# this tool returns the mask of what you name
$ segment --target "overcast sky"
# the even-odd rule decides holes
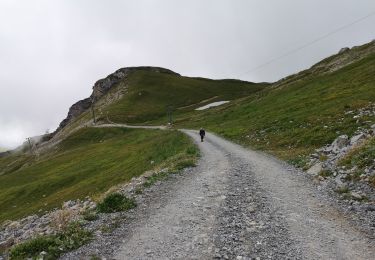
[[[75,102],[90,95],[92,86],[96,81],[121,67],[147,65],[166,67],[184,75],[214,78],[239,78],[251,81],[273,81],[308,67],[343,47],[363,44],[375,38],[375,14],[314,44],[254,71],[243,73],[254,68],[363,17],[375,11],[375,0],[183,0],[124,0],[120,1],[110,0],[0,0],[0,147],[13,147],[24,141],[26,137],[44,133],[47,129],[54,130],[66,115],[70,106]]]

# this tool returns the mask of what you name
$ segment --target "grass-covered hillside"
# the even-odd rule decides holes
[[[375,123],[374,113],[361,113],[375,110],[375,42],[366,45],[341,52],[320,62],[311,68],[272,84],[260,83],[256,84],[237,80],[214,80],[184,77],[165,69],[145,67],[128,69],[125,77],[119,79],[115,73],[97,82],[102,88],[93,88],[97,95],[106,86],[110,86],[95,102],[94,110],[99,123],[112,122],[134,124],[167,124],[167,107],[171,106],[176,127],[195,128],[203,127],[244,145],[267,151],[284,159],[295,161],[319,147],[332,142],[338,135],[345,134],[351,136],[359,126],[366,128]],[[187,137],[176,131],[142,130],[126,130],[118,128],[85,128],[92,118],[91,109],[84,108],[82,113],[76,113],[65,126],[58,131],[53,138],[37,150],[42,154],[37,158],[20,152],[0,158],[0,221],[10,218],[15,218],[58,206],[62,201],[86,196],[99,194],[119,182],[125,182],[149,169],[174,160],[189,160],[196,155],[196,150]],[[195,108],[220,100],[230,100],[228,104],[196,112]],[[365,151],[373,149],[371,142]],[[74,109],[81,109],[78,105]]]
[[[35,153],[40,153],[39,157],[20,151],[9,156],[0,157],[0,222],[6,219],[14,219],[30,214],[47,210],[58,206],[64,201],[101,193],[116,184],[127,181],[149,169],[179,161],[185,165],[191,165],[192,158],[196,156],[196,151],[191,141],[181,133],[174,131],[144,130],[126,130],[118,128],[89,128],[83,126],[92,120],[92,111],[89,109],[73,119],[48,142],[38,146]],[[94,107],[99,123],[109,120],[118,123],[135,123],[144,124],[151,120],[166,124],[166,106],[172,106],[174,114],[190,112],[195,108],[219,100],[230,100],[249,95],[265,88],[269,84],[257,84],[236,80],[215,80],[184,77],[167,70],[142,67],[130,69],[126,77],[112,85],[109,90],[96,101]],[[104,79],[98,82],[109,82]]]
[[[94,89],[98,83],[106,82],[105,84],[111,84],[110,88],[106,90],[105,94],[95,101],[94,110],[98,122],[108,122],[135,124],[166,124],[168,111],[173,111],[173,118],[179,115],[192,111],[196,108],[216,101],[231,100],[247,96],[265,89],[271,84],[265,83],[254,83],[238,80],[227,79],[221,80],[214,80],[202,78],[194,78],[182,76],[166,69],[154,67],[131,67],[121,69],[98,81],[94,87],[93,93],[103,92]],[[52,141],[63,138],[76,129],[91,122],[93,118],[91,109],[83,108],[84,111],[70,120],[69,123],[58,131]],[[118,80],[113,80],[120,71],[126,71],[126,76]]]
[[[145,130],[134,130],[119,128],[83,128],[61,142],[54,151],[43,154],[38,158],[27,154],[15,154],[11,156],[0,158],[0,223],[7,219],[13,219],[40,212],[59,206],[66,200],[98,195],[113,186],[120,183],[125,182],[147,170],[164,165],[180,163],[184,165],[192,164],[197,154],[197,150],[188,137],[177,131]]]
[[[339,63],[341,55],[336,55],[332,58],[326,59],[330,64],[332,72],[325,70],[322,62],[317,73],[315,67],[276,83],[266,90],[225,105],[200,112],[195,111],[181,116],[177,119],[177,125],[185,127],[204,127],[221,135],[245,145],[270,152],[284,159],[296,159],[298,155],[310,153],[313,149],[331,142],[340,134],[352,135],[359,126],[368,127],[375,122],[375,117],[368,115],[357,117],[358,110],[366,107],[371,110],[371,103],[375,103],[375,52],[370,52],[353,62],[336,70],[332,69],[334,62]]]
[[[175,75],[174,74],[160,73],[140,70],[132,73],[127,80],[128,89],[123,98],[107,107],[103,109],[104,115],[109,115],[110,120],[117,122],[128,123],[143,123],[152,120],[160,119],[162,121],[166,122],[167,107],[171,106],[175,114],[191,111],[198,107],[208,103],[220,100],[230,100],[242,97],[247,96],[264,88],[268,84],[257,84],[236,80],[214,80],[199,78],[192,78]]]

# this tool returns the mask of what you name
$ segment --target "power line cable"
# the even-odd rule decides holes
[[[278,60],[290,55],[318,42],[336,33],[345,29],[362,21],[374,15],[375,15],[375,11],[369,14],[350,23],[340,27],[328,33],[317,38],[316,39],[301,46],[285,53],[264,63],[257,66],[238,75],[237,77],[240,77],[254,71],[266,66]]]

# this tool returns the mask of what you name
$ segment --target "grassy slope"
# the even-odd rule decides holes
[[[64,140],[59,146],[58,152],[43,156],[36,161],[28,155],[24,154],[14,155],[0,159],[0,222],[8,218],[16,218],[42,210],[46,210],[57,206],[63,201],[94,194],[99,194],[115,184],[129,180],[134,176],[138,175],[151,168],[150,161],[154,160],[156,165],[163,161],[172,160],[180,160],[189,157],[188,152],[193,150],[189,141],[181,133],[173,132],[168,133],[158,131],[111,129],[82,129],[70,136],[69,132],[82,123],[91,119],[91,112],[87,111],[66,127],[65,131],[61,136]],[[173,105],[176,114],[192,110],[196,107],[219,100],[233,99],[251,94],[264,88],[268,84],[257,84],[235,80],[214,80],[183,77],[171,74],[139,70],[131,73],[126,83],[128,90],[124,97],[108,107],[96,106],[97,116],[105,120],[107,113],[111,120],[121,123],[139,123],[152,120],[166,124],[166,105]],[[109,91],[113,94],[124,86],[124,82],[120,82]],[[104,139],[103,143],[97,142]]]
[[[102,193],[112,186],[129,180],[134,176],[138,176],[144,172],[167,162],[191,160],[196,156],[195,148],[189,139],[181,133],[176,131],[144,130],[135,130],[116,128],[86,128],[80,130],[63,141],[56,152],[42,156],[37,160],[25,155],[19,155],[10,157],[0,158],[0,168],[3,172],[0,176],[0,223],[6,219],[12,219],[53,208],[58,206],[64,201]],[[7,166],[12,162],[12,166]]]
[[[204,104],[220,100],[230,100],[249,95],[264,88],[268,84],[257,84],[235,80],[212,80],[200,78],[189,78],[170,74],[145,71],[137,71],[132,73],[128,80],[129,89],[126,95],[121,99],[103,110],[103,114],[108,113],[110,120],[115,122],[130,123],[143,123],[152,120],[159,120],[159,122],[166,122],[166,109],[168,105],[173,106],[175,115],[180,113],[184,113]],[[201,101],[209,99],[209,101],[200,103]]]
[[[177,126],[192,127],[198,127],[203,126],[212,131],[245,145],[268,151],[284,159],[295,159],[299,155],[309,153],[315,148],[331,142],[339,133],[351,135],[359,125],[368,126],[375,118],[362,118],[358,124],[352,115],[345,115],[345,111],[351,110],[368,105],[368,102],[375,102],[375,53],[367,57],[331,74],[316,76],[311,76],[276,89],[264,91],[260,94],[253,95],[245,99],[239,100],[228,105],[207,111],[190,113],[180,117],[177,121]]]
[[[273,89],[267,84],[256,84],[232,80],[214,80],[180,77],[175,75],[145,71],[134,72],[127,80],[128,92],[122,99],[107,107],[96,108],[103,119],[107,113],[112,121],[120,123],[158,124],[166,122],[166,105],[174,106],[174,116],[179,127],[204,127],[244,145],[268,151],[284,159],[296,159],[300,155],[309,153],[314,149],[332,141],[339,134],[352,134],[359,125],[367,126],[375,122],[374,118],[353,119],[353,114],[345,114],[345,111],[363,107],[375,101],[375,54],[333,73],[319,76],[308,71],[289,78],[281,87]],[[126,181],[152,167],[149,162],[153,160],[158,164],[172,157],[189,157],[189,151],[193,150],[188,140],[181,133],[139,130],[107,129],[81,129],[60,144],[58,151],[34,161],[27,155],[22,155],[0,158],[0,220],[18,217],[57,206],[64,200],[100,193],[117,183]],[[194,111],[194,108],[219,100],[233,100],[228,104],[205,111]],[[80,116],[78,120],[86,121],[91,117],[89,111]],[[73,121],[72,128],[78,123]]]

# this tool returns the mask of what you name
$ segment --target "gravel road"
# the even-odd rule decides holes
[[[76,257],[88,255],[92,252],[110,259],[374,259],[375,253],[374,239],[363,233],[345,216],[336,210],[332,202],[322,195],[310,181],[291,167],[272,157],[259,152],[251,151],[207,132],[205,143],[201,143],[196,131],[182,130],[196,141],[201,151],[202,157],[197,166],[156,186],[144,194],[137,208],[126,216],[127,220],[111,235],[73,255]]]
[[[134,224],[131,234],[127,235],[115,255],[115,259],[209,259],[213,258],[236,259],[256,258],[265,259],[374,259],[375,255],[374,241],[353,227],[349,221],[324,200],[308,180],[288,169],[282,162],[261,153],[248,150],[214,135],[208,133],[205,142],[197,142],[202,153],[202,159],[190,177],[179,183],[165,195],[164,204],[146,218]],[[196,132],[184,129],[185,133],[198,140]]]

